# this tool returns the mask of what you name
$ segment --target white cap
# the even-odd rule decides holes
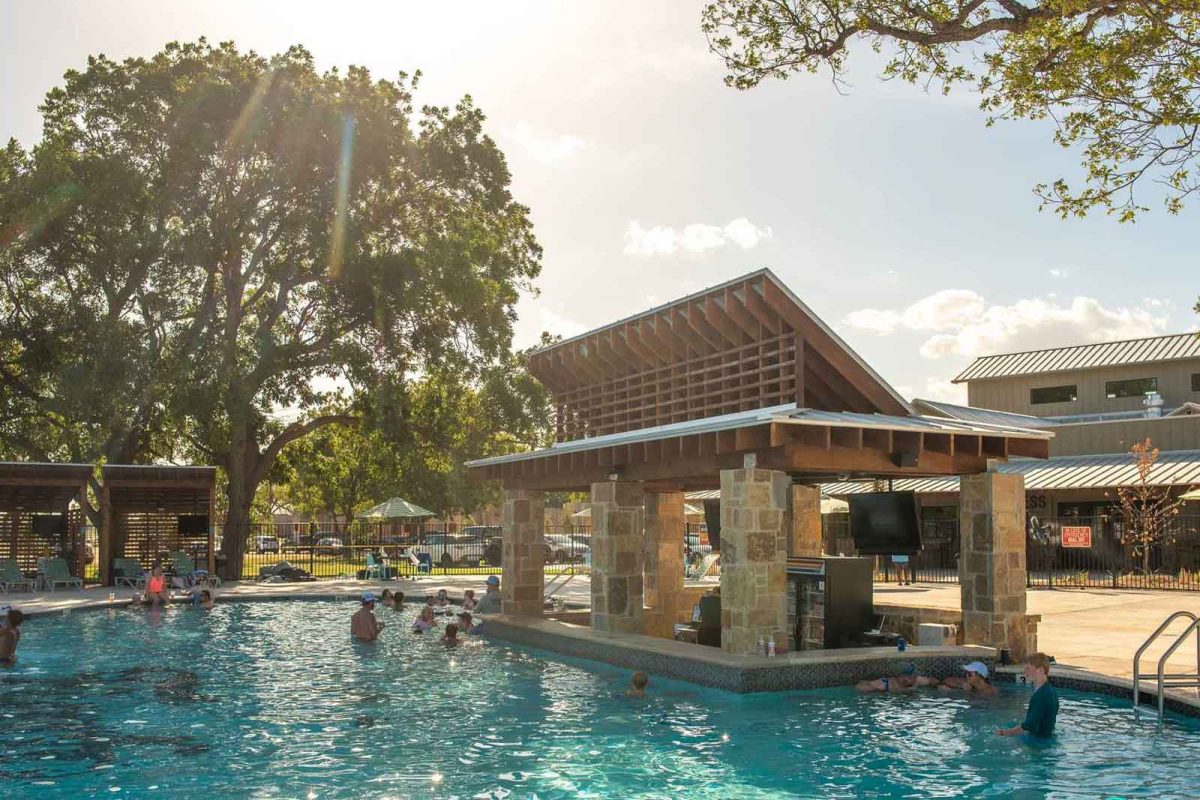
[[[985,664],[979,661],[974,661],[963,666],[963,670],[967,672],[974,672],[980,675],[982,678],[987,679],[989,674],[989,670]]]

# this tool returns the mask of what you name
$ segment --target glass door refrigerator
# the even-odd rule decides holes
[[[862,634],[875,626],[872,595],[873,559],[844,557],[805,557],[788,559],[789,601],[789,625],[792,631],[791,650],[810,650],[860,646]]]

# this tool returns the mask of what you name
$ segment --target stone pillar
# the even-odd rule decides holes
[[[1027,648],[1025,532],[1025,497],[1023,476],[990,472],[960,478],[960,559],[959,566],[964,643],[1011,649],[1014,660],[1023,660]]]
[[[592,526],[591,569],[592,629],[599,631],[633,633],[642,633],[643,608],[644,491],[640,482],[604,482],[591,485]]]
[[[788,533],[784,525],[791,483],[786,473],[761,469],[721,470],[721,595],[722,649],[735,654],[755,654],[758,638],[774,637],[778,653],[786,650],[788,641],[787,623],[786,568]]]
[[[789,556],[821,556],[824,551],[819,487],[792,485],[790,489],[788,522],[789,532],[787,552]]]
[[[544,573],[544,492],[518,489],[505,489],[502,522],[502,569],[501,592],[503,614],[539,616],[543,613]]]
[[[684,497],[682,492],[650,493],[645,496],[645,549],[644,574],[645,606],[643,628],[644,634],[673,639],[673,628],[679,613],[679,602],[684,586],[683,539],[685,530]]]

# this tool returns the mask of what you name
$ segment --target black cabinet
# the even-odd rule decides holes
[[[808,557],[788,559],[788,602],[789,626],[792,631],[791,651],[861,646],[861,635],[874,627],[873,594],[873,559],[848,557]]]

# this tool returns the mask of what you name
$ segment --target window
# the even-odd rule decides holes
[[[1061,385],[1055,386],[1034,388],[1030,389],[1030,403],[1034,405],[1056,403],[1073,402],[1077,400],[1077,385]]]
[[[1137,397],[1141,397],[1148,393],[1157,391],[1157,378],[1143,378],[1112,381],[1106,382],[1106,398],[1111,399]]]
[[[1200,373],[1193,373],[1191,376],[1191,392],[1200,392]]]

